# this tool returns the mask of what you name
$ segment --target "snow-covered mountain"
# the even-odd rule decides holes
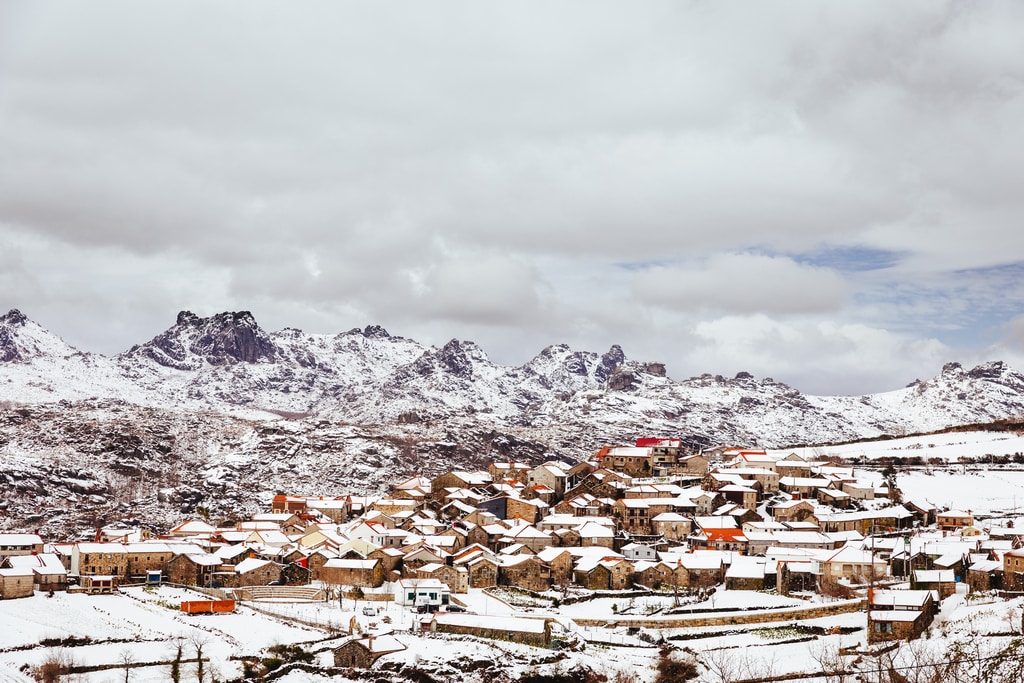
[[[630,442],[638,436],[678,436],[696,444],[722,443],[776,447],[926,431],[1024,416],[1024,376],[997,360],[968,370],[949,362],[936,377],[892,392],[855,397],[809,396],[780,382],[743,373],[731,378],[708,374],[679,381],[669,378],[662,363],[631,361],[617,345],[601,354],[553,344],[519,367],[496,365],[476,343],[454,339],[438,349],[393,335],[376,325],[332,335],[310,335],[296,329],[265,332],[249,312],[223,313],[205,318],[183,311],[165,332],[114,357],[80,352],[15,310],[0,318],[0,482],[37,507],[51,505],[55,497],[98,496],[107,503],[131,503],[123,482],[172,490],[164,498],[186,509],[218,487],[226,498],[224,509],[255,502],[260,487],[315,492],[373,491],[401,474],[479,463],[498,457],[526,459],[585,457],[603,444]]]
[[[549,346],[524,365],[515,367],[494,364],[474,342],[454,340],[437,349],[394,335],[375,325],[334,335],[309,335],[293,328],[267,333],[248,312],[224,313],[205,318],[183,311],[169,329],[113,358],[80,352],[15,310],[0,318],[0,389],[3,399],[20,404],[105,398],[164,409],[213,411],[250,417],[283,412],[363,425],[471,420],[500,429],[559,430],[566,426],[592,434],[594,442],[640,434],[667,434],[766,446],[858,439],[882,434],[928,431],[956,425],[1024,415],[1024,376],[998,361],[967,370],[955,363],[947,364],[938,376],[898,391],[855,397],[810,396],[769,378],[758,380],[744,372],[731,379],[708,374],[679,381],[667,378],[664,365],[631,361],[617,345],[604,354],[574,350],[563,344]]]

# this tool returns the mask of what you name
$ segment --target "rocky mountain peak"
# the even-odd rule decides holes
[[[196,370],[205,363],[212,365],[229,365],[237,363],[255,363],[262,360],[273,361],[277,355],[277,348],[269,335],[261,329],[250,311],[224,312],[204,319],[190,311],[181,311],[177,316],[175,325],[142,346],[133,347],[125,356],[141,355],[161,365],[182,370]]]
[[[385,328],[379,325],[372,324],[366,326],[361,332],[364,337],[369,338],[390,338],[390,335]]]
[[[452,339],[439,351],[438,358],[444,367],[452,374],[467,379],[471,379],[473,375],[473,368],[471,359],[466,349],[460,341],[456,339]]]
[[[19,309],[11,309],[10,311],[0,318],[0,324],[8,326],[22,326],[29,320]]]
[[[609,351],[602,355],[600,362],[595,372],[595,377],[602,382],[606,381],[625,361],[625,355],[622,349],[617,343],[610,347]]]
[[[185,327],[189,326],[194,327],[198,327],[202,322],[202,318],[190,311],[185,310],[178,313],[176,321],[176,326]]]
[[[959,376],[963,371],[962,365],[958,362],[949,362],[942,365],[941,376]]]
[[[17,360],[22,360],[22,356],[19,350],[16,338],[17,334],[13,328],[24,326],[27,320],[26,316],[16,309],[11,309],[9,312],[0,318],[0,362],[9,362]]]
[[[996,379],[1001,377],[1008,368],[1003,361],[991,361],[979,365],[966,372],[967,376],[973,379]]]
[[[76,353],[75,349],[31,320],[17,309],[12,309],[0,318],[0,362],[30,362],[36,358],[46,357],[57,358]]]
[[[204,357],[211,365],[230,364],[234,362],[254,363],[263,359],[273,360],[276,354],[276,348],[269,335],[261,329],[249,311],[219,313],[203,322],[202,332],[191,348],[193,352]]]

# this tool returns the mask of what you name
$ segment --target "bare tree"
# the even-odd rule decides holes
[[[732,683],[740,678],[741,664],[734,650],[722,649],[709,649],[702,653],[701,660],[711,676],[711,680],[717,683]]]
[[[196,653],[196,677],[197,683],[204,683],[205,675],[205,665],[203,655],[204,647],[210,642],[205,635],[197,634],[190,637],[190,641]]]
[[[846,683],[849,675],[846,669],[846,664],[840,652],[841,648],[839,642],[831,643],[823,640],[819,640],[810,646],[810,653],[821,668],[822,675],[827,683]]]
[[[118,661],[124,669],[124,683],[130,683],[132,675],[132,670],[135,659],[132,653],[129,649],[125,648],[119,654]]]

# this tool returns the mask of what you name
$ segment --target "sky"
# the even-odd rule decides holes
[[[172,2],[0,2],[0,309],[16,308],[80,349],[114,355],[171,327],[178,312],[250,311],[267,331],[291,327],[331,334],[373,323],[430,345],[456,338],[476,341],[496,363],[519,365],[553,342],[599,353],[618,343],[630,359],[665,362],[671,377],[748,372],[821,395],[886,391],[935,374],[947,360],[969,365],[997,358],[1024,368],[1024,194],[1019,187],[1024,169],[1024,4],[1017,2],[599,2]]]

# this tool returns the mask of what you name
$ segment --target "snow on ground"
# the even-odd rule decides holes
[[[26,683],[18,668],[40,663],[52,652],[52,648],[13,649],[38,644],[42,638],[91,637],[91,645],[64,648],[79,665],[118,662],[125,653],[137,662],[172,659],[175,638],[183,638],[186,658],[194,655],[189,641],[198,637],[206,640],[204,653],[210,657],[209,669],[224,679],[240,675],[239,663],[228,659],[234,655],[261,655],[270,644],[303,642],[318,650],[332,644],[327,633],[261,614],[241,605],[237,614],[189,617],[165,606],[197,594],[162,586],[154,592],[128,588],[125,595],[97,596],[58,593],[51,599],[40,593],[30,598],[0,602],[0,683]],[[634,676],[629,680],[650,683],[654,678],[659,651],[621,629],[589,629],[589,641],[581,653],[538,650],[521,644],[408,632],[416,616],[400,606],[377,604],[378,615],[363,615],[366,602],[345,601],[343,609],[336,602],[307,604],[262,603],[257,606],[293,618],[346,622],[354,616],[364,631],[375,624],[378,634],[394,628],[394,634],[408,649],[384,656],[376,666],[415,666],[438,675],[438,680],[477,681],[479,676],[462,672],[459,663],[496,662],[515,679],[528,672],[550,674],[584,665],[614,680],[619,671]],[[856,612],[808,621],[660,630],[643,629],[642,635],[690,650],[701,664],[701,681],[803,674],[821,670],[819,659],[844,647],[866,648],[866,614]],[[1021,631],[1022,599],[1007,601],[989,596],[973,598],[958,594],[946,600],[923,643],[939,652],[957,642],[978,641],[988,648],[1002,647]],[[705,608],[793,605],[802,602],[761,592],[719,590],[714,599],[700,604]],[[610,616],[611,597],[565,607],[564,612],[589,617]],[[154,683],[168,679],[168,665],[133,669],[132,683]],[[633,599],[633,608],[643,613],[647,604],[671,605],[670,595]],[[282,679],[291,683],[322,682],[324,676],[294,671]],[[117,677],[112,671],[81,674],[83,683],[104,683]],[[318,655],[320,666],[331,666],[331,653],[326,651]],[[489,605],[478,590],[466,602]],[[629,597],[616,604],[628,610]],[[185,668],[187,678],[194,668],[190,663]],[[622,647],[623,642],[645,647]],[[876,660],[866,657],[864,667]]]
[[[177,605],[183,599],[205,599],[201,594],[169,587],[162,587],[152,592],[127,588],[124,595],[89,595],[58,592],[51,598],[40,592],[29,598],[0,601],[0,651],[0,666],[16,669],[24,665],[36,666],[51,653],[52,648],[42,647],[16,651],[13,647],[38,645],[42,640],[89,637],[93,644],[65,649],[73,653],[76,664],[95,665],[120,661],[124,652],[136,662],[164,661],[173,658],[176,638],[185,642],[185,657],[194,657],[193,641],[205,641],[204,653],[225,678],[233,678],[241,672],[240,664],[228,660],[232,655],[247,654],[256,655],[269,645],[320,640],[327,635],[322,631],[300,626],[255,613],[243,607],[235,614],[189,616],[160,604]],[[165,681],[168,675],[167,666],[135,669],[134,683]],[[109,671],[82,675],[85,682],[110,679]]]
[[[918,456],[924,459],[937,458],[955,463],[962,456],[980,458],[989,455],[997,456],[1024,453],[1024,435],[1002,432],[975,431],[971,432],[955,432],[831,446],[794,448],[782,450],[769,450],[769,454],[787,455],[794,452],[807,460],[819,460],[832,456],[844,458],[865,457],[872,460],[885,457],[911,457]]]
[[[906,500],[923,499],[942,507],[972,510],[975,514],[1016,514],[1024,505],[1024,471],[995,469],[981,470],[968,469],[966,473],[955,473],[944,471],[899,473],[897,483]]]

